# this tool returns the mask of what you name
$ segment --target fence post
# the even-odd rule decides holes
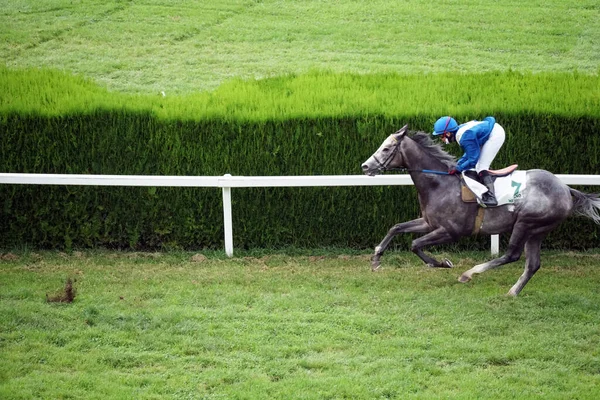
[[[491,255],[498,255],[499,253],[499,235],[491,235]]]
[[[232,212],[231,191],[231,187],[222,186],[223,200],[224,226],[224,232],[225,252],[228,257],[233,257],[233,243],[232,220]],[[224,177],[231,177],[231,174],[225,174]]]

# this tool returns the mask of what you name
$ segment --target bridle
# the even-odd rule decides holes
[[[379,160],[374,153],[373,158],[377,164],[377,168],[380,173],[387,171],[394,170],[401,170],[400,168],[396,169],[397,168],[389,169],[388,167],[391,162],[396,155],[398,151],[401,141],[397,140],[393,134],[391,137],[394,142],[392,149],[388,153],[386,157],[383,161]]]
[[[426,169],[420,170],[409,169],[404,167],[396,168],[388,168],[389,165],[398,152],[402,140],[397,140],[393,134],[392,138],[394,142],[392,149],[388,153],[384,160],[380,160],[374,153],[372,156],[377,165],[377,170],[381,173],[388,171],[415,172],[423,173],[439,175],[451,175],[445,171],[430,170]]]

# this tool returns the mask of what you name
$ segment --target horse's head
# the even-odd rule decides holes
[[[402,156],[399,150],[402,141],[408,129],[408,125],[406,125],[398,131],[388,137],[381,145],[375,153],[362,164],[362,169],[365,174],[372,176],[394,168],[404,167],[403,163]]]

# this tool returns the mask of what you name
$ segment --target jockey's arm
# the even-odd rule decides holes
[[[480,149],[475,133],[471,131],[467,131],[463,133],[460,142],[460,146],[464,149],[465,153],[464,154],[459,161],[457,165],[457,171],[461,172],[475,167],[479,159],[480,155]]]

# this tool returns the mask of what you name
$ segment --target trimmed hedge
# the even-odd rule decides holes
[[[244,100],[238,106],[246,111],[235,118],[214,111],[237,108],[235,99],[206,93],[216,106],[213,112],[205,107],[202,119],[190,113],[176,118],[177,112],[170,108],[161,115],[152,106],[145,110],[144,102],[162,101],[139,97],[131,98],[132,105],[110,103],[124,95],[106,93],[84,80],[70,78],[92,95],[70,111],[54,92],[47,94],[48,108],[31,102],[34,97],[0,101],[0,168],[1,172],[176,175],[310,175],[361,174],[360,164],[374,152],[384,138],[407,122],[415,130],[430,130],[434,120],[444,113],[433,96],[431,111],[423,103],[401,112],[378,113],[357,109],[354,114],[342,112],[344,101],[338,101],[338,111],[296,112],[283,105],[268,119],[260,102],[255,107],[256,116],[251,115],[252,101]],[[146,188],[1,185],[0,248],[28,245],[38,248],[108,247],[145,249],[168,248],[223,248],[223,228],[220,190],[212,188]],[[378,243],[392,224],[420,216],[416,193],[413,187],[263,188],[233,190],[234,239],[236,248],[346,246],[370,249]],[[516,112],[509,102],[502,111],[465,98],[465,106],[453,98],[444,99],[456,108],[451,114],[461,121],[493,114],[507,131],[507,142],[495,162],[496,167],[518,162],[521,169],[542,168],[556,173],[598,174],[600,154],[598,94],[581,88],[572,98],[555,100],[569,107],[550,113],[546,104]],[[598,229],[588,220],[572,219],[549,237],[546,246],[566,248],[585,248],[598,246]],[[285,93],[284,87],[296,87],[298,76],[248,83],[246,93]],[[451,93],[460,78],[478,82],[472,77],[397,77],[389,85],[402,85],[402,79],[409,93],[420,82],[448,82],[441,92]],[[371,95],[377,97],[390,76],[354,78],[357,87],[373,86]],[[507,82],[539,82],[540,75],[499,74]],[[571,81],[598,85],[598,77],[572,75]],[[485,238],[462,241],[467,247],[487,246]],[[408,234],[394,242],[405,249],[411,239]],[[325,73],[323,87],[336,77]],[[488,79],[472,93],[487,90]],[[34,86],[42,98],[48,87]],[[48,79],[67,79],[62,74],[49,75]],[[448,148],[460,156],[457,145]],[[557,83],[570,76],[558,75]],[[311,104],[324,105],[327,97],[320,101]],[[239,81],[229,85],[244,87]],[[340,99],[332,94],[332,103]],[[180,97],[172,104],[182,104]]]
[[[600,75],[585,75],[577,73],[542,73],[492,72],[477,74],[461,74],[451,73],[406,75],[394,74],[361,75],[317,72],[297,76],[292,75],[261,80],[233,80],[222,85],[215,92],[201,92],[183,96],[137,95],[109,92],[86,79],[61,72],[41,69],[13,70],[0,66],[0,114],[18,113],[51,116],[94,114],[99,110],[151,113],[161,120],[184,121],[220,120],[225,121],[271,121],[275,120],[383,116],[393,118],[407,115],[422,119],[434,115],[466,115],[474,117],[481,115],[501,113],[510,114],[558,115],[571,117],[588,116],[600,117]],[[427,130],[432,122],[426,121]]]

